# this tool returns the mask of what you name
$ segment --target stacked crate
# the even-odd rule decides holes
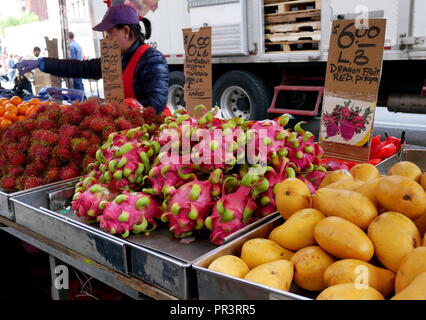
[[[264,0],[265,26],[265,49],[266,53],[283,53],[308,50],[318,50],[321,36],[321,5],[320,0]]]

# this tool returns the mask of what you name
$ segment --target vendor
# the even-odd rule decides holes
[[[153,106],[158,113],[162,113],[167,105],[169,73],[167,62],[160,52],[144,43],[151,36],[151,23],[143,17],[142,21],[145,27],[145,35],[141,30],[138,13],[128,5],[117,5],[108,9],[101,23],[95,26],[93,30],[106,33],[106,38],[118,40],[122,55],[123,79],[125,98],[135,98],[145,107]],[[97,79],[102,78],[100,58],[83,61],[57,59],[53,58],[40,58],[36,60],[24,60],[16,65],[21,75],[38,67],[42,71],[59,77]]]

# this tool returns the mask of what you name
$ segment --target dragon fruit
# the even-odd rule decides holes
[[[214,203],[212,197],[213,189],[210,181],[201,181],[195,180],[187,183],[178,189],[168,203],[168,211],[161,216],[162,222],[168,222],[170,231],[172,231],[177,238],[183,238],[192,235],[194,230],[201,230],[204,226],[204,220],[206,216],[211,209]]]
[[[314,170],[310,173],[302,175],[313,187],[313,189],[308,183],[308,187],[310,187],[311,194],[312,193],[314,193],[319,187],[324,178],[325,178],[327,171],[324,167],[320,166],[316,166]]]
[[[253,189],[252,186],[241,184],[236,191],[226,194],[225,191],[227,181],[225,181],[223,186],[222,197],[217,201],[212,213],[205,221],[205,226],[211,231],[210,240],[213,244],[221,245],[225,237],[241,229],[252,222],[254,220],[253,215],[258,207],[251,194]]]
[[[157,224],[156,219],[160,219],[162,214],[161,205],[149,195],[139,192],[124,192],[123,194],[119,195],[111,202],[101,202],[99,206],[104,208],[103,215],[99,216],[100,226],[103,230],[112,234],[120,234],[124,238],[128,237],[132,231],[135,234],[143,233],[148,234],[157,228]]]
[[[95,184],[82,193],[76,192],[73,198],[72,204],[72,208],[77,216],[82,218],[86,221],[91,222],[95,222],[97,217],[102,214],[103,210],[100,206],[100,203],[104,201],[111,201],[115,196],[115,194],[109,192],[105,185]],[[88,180],[85,181],[88,183]]]

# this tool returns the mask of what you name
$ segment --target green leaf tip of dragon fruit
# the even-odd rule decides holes
[[[145,166],[141,163],[139,163],[138,166],[137,170],[135,172],[135,176],[138,176],[136,177],[142,176],[145,170]]]
[[[98,149],[96,153],[96,160],[100,162],[102,164],[106,164],[107,162],[107,160],[104,155],[102,150],[100,149]]]
[[[130,142],[123,145],[119,148],[115,154],[115,157],[121,157],[125,154],[133,150],[134,149],[134,145]]]
[[[116,167],[120,169],[122,168],[128,163],[128,159],[126,157],[122,157],[124,158],[121,158],[119,162],[117,164],[117,161],[115,161]],[[113,171],[115,170],[111,170],[109,171]],[[110,163],[111,165],[111,162]]]
[[[296,178],[296,171],[292,168],[288,167],[287,169],[286,167],[287,178]]]
[[[269,181],[265,178],[262,178],[261,180],[257,182],[253,191],[253,197],[256,198],[261,194],[269,189],[269,185],[270,185]]]
[[[310,173],[314,171],[315,167],[313,163],[311,163],[309,167],[309,169],[308,167],[305,171],[305,173]]]
[[[208,230],[212,231],[213,230],[212,219],[210,215],[209,217],[207,217],[204,223],[204,224]]]
[[[202,219],[198,219],[196,223],[195,230],[200,230],[204,227],[204,223]]]
[[[228,209],[227,208],[221,216],[221,221],[224,222],[228,222],[233,220],[234,218],[234,214],[232,210]]]
[[[133,171],[128,168],[125,168],[123,171],[123,176],[126,178],[128,178],[132,172]],[[135,181],[131,182],[133,183],[137,180],[135,178],[131,179]]]
[[[162,167],[160,172],[162,177],[165,179],[166,179],[166,176],[165,176],[168,171],[169,171],[170,167],[168,165],[164,165],[166,166]]]
[[[293,147],[294,149],[298,149],[300,146],[300,142],[296,140],[297,141],[292,142]]]
[[[304,155],[305,154],[301,151],[297,151],[296,154],[296,158],[299,159],[303,159]]]
[[[124,238],[125,238],[129,237],[130,233],[129,230],[127,230],[122,234],[120,235]]]
[[[296,131],[299,134],[303,135],[305,132],[305,131],[302,127],[302,125],[308,124],[307,123],[306,121],[302,121],[298,123],[294,126],[295,133]]]
[[[200,185],[196,184],[193,184],[190,192],[189,197],[191,201],[197,201],[200,195],[202,190]]]
[[[279,185],[279,183],[276,183],[273,187],[273,194],[275,195],[277,193]]]
[[[90,163],[87,167],[87,171],[90,172],[91,172],[97,168],[99,166],[95,163]]]
[[[284,127],[287,125],[290,119],[290,115],[289,114],[285,114],[281,116],[277,120],[279,124]]]
[[[254,210],[250,208],[245,208],[243,212],[243,223],[247,223],[253,214]]]
[[[150,205],[150,201],[148,197],[144,196],[145,197],[142,197],[136,201],[136,205],[137,209],[141,210],[149,206]]]
[[[102,190],[103,190],[101,185],[95,185],[93,186],[88,190],[92,193],[102,192]]]
[[[225,209],[223,205],[223,202],[222,201],[218,201],[216,205],[217,210],[222,216],[225,212]]]
[[[125,195],[120,195],[116,197],[114,201],[115,203],[119,204],[127,200],[128,197]]]
[[[106,172],[106,173],[102,175],[102,176],[106,183],[109,183],[112,179],[112,177],[111,177],[109,172]]]
[[[287,148],[282,148],[284,149],[280,149],[278,152],[278,155],[281,157],[285,157],[287,156],[289,152]]]
[[[175,122],[171,122],[168,124],[168,128],[171,129],[177,129],[179,127],[177,123]]]
[[[271,199],[267,196],[263,196],[260,201],[261,206],[264,207],[265,207],[271,203]]]
[[[92,182],[97,180],[93,177],[88,177],[84,179],[83,182],[83,188],[87,188],[88,184],[92,183]]]
[[[179,213],[179,212],[181,209],[180,205],[178,203],[174,203],[171,208],[171,211],[173,215],[177,216]]]
[[[287,140],[288,142],[293,143],[297,141],[297,134],[296,132],[292,132],[288,135]]]
[[[142,232],[145,232],[147,229],[148,225],[148,221],[144,218],[143,217],[142,223],[140,225],[136,225],[136,223],[133,227],[133,229],[134,233],[138,234]]]
[[[199,215],[199,214],[196,208],[191,208],[191,209],[188,215],[189,219],[193,220],[197,220]]]
[[[98,206],[99,208],[103,210],[104,208],[105,210],[105,208],[108,203],[108,201],[104,201],[106,200],[102,201],[101,201]]]
[[[75,201],[79,199],[81,195],[81,194],[82,193],[77,191],[74,195],[72,199],[72,201]]]
[[[306,131],[303,135],[303,142],[306,142],[313,137],[314,137],[314,134],[312,132]]]
[[[160,220],[164,223],[168,223],[167,214],[168,213],[165,213],[161,215]]]
[[[121,222],[128,222],[129,220],[129,218],[130,216],[128,212],[121,212],[123,213],[119,216],[118,220]]]
[[[123,178],[123,171],[116,171],[113,176],[115,180],[121,181]]]
[[[327,169],[323,166],[315,166],[314,169],[316,171],[320,171],[324,173],[328,173]]]
[[[287,136],[287,132],[284,130],[280,132],[275,135],[275,140],[279,140],[277,141],[284,140]]]

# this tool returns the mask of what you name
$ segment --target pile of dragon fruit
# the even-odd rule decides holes
[[[155,117],[155,110],[151,108],[146,109],[144,114],[125,106],[119,106],[99,103],[97,99],[91,99],[81,103],[77,102],[71,105],[59,105],[55,103],[48,103],[41,105],[37,113],[22,121],[18,121],[0,132],[0,188],[7,192],[12,192],[24,190],[59,181],[78,177],[85,173],[88,165],[96,161],[95,156],[98,149],[111,133],[132,128],[146,124],[145,119],[149,119],[150,123],[156,122],[160,123],[164,118]]]
[[[313,194],[326,174],[326,167],[319,165],[323,152],[321,148],[314,140],[314,135],[302,128],[303,122],[296,125],[293,130],[285,129],[290,117],[286,114],[276,120],[246,121],[238,118],[225,121],[215,117],[215,110],[206,110],[201,106],[196,109],[199,115],[193,118],[183,111],[178,111],[171,117],[167,117],[157,129],[148,125],[110,134],[107,141],[96,153],[96,161],[89,165],[89,173],[77,184],[71,207],[78,216],[90,223],[99,224],[100,228],[111,234],[120,235],[125,238],[133,234],[151,234],[160,224],[165,224],[177,239],[194,237],[204,232],[210,232],[210,242],[221,245],[224,238],[251,223],[276,211],[274,191],[276,185],[287,178],[296,177],[306,182]]]

